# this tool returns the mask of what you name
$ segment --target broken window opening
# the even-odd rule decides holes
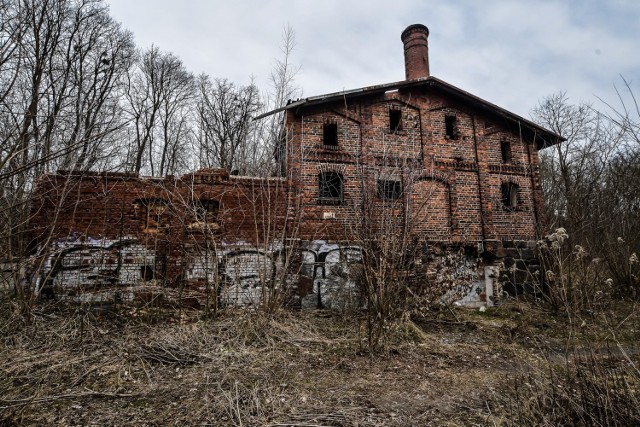
[[[326,148],[336,148],[338,145],[338,128],[336,123],[325,123],[323,127],[323,143]]]
[[[152,267],[148,265],[142,265],[140,269],[140,275],[141,279],[145,281],[149,281],[154,279],[154,271]]]
[[[401,198],[402,194],[402,187],[400,181],[390,180],[377,180],[377,186],[378,196],[383,200],[396,200]]]
[[[342,202],[343,198],[343,175],[336,172],[323,172],[319,174],[319,202],[323,203],[338,204]]]
[[[509,141],[505,139],[503,139],[500,144],[501,151],[502,163],[509,163],[513,160],[512,159],[511,145]]]
[[[160,199],[149,199],[142,201],[146,208],[145,228],[149,230],[157,230],[165,225],[163,219],[165,213],[167,209],[167,201]]]
[[[517,206],[518,200],[517,200],[519,188],[517,184],[513,183],[503,183],[501,186],[502,203],[504,208],[508,210],[514,210]]]
[[[456,116],[446,116],[445,119],[445,133],[447,138],[452,139],[457,139],[457,121]]]
[[[402,130],[402,111],[398,109],[389,109],[389,129],[391,133],[395,133]]]
[[[217,222],[220,208],[220,204],[217,200],[205,199],[201,199],[197,201],[195,208],[196,218],[198,222],[202,222],[209,223]]]

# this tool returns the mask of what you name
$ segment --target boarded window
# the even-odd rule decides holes
[[[377,189],[379,197],[384,200],[395,200],[399,199],[402,195],[402,187],[400,181],[390,180],[377,180]]]
[[[325,123],[323,127],[323,145],[330,147],[337,147],[338,143],[338,128],[336,123]]]
[[[500,144],[501,149],[501,153],[502,163],[509,163],[513,160],[512,159],[511,145],[509,141],[505,139],[503,139]]]
[[[517,184],[511,183],[504,183],[501,185],[501,189],[502,203],[504,208],[508,210],[513,210],[517,207],[518,199],[518,192],[519,188]]]
[[[455,116],[446,116],[445,119],[445,133],[447,138],[453,139],[457,139],[457,120]]]
[[[342,174],[335,172],[323,172],[319,174],[319,202],[340,203],[343,198],[343,178]]]
[[[402,111],[398,109],[390,109],[389,112],[389,129],[391,133],[394,133],[398,131],[402,130]]]

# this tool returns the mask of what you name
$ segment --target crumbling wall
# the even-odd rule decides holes
[[[131,174],[62,172],[43,176],[40,180],[32,209],[32,265],[29,281],[36,291],[46,288],[61,292],[68,297],[80,294],[119,293],[122,300],[125,289],[152,283],[168,288],[198,290],[202,282],[220,282],[218,299],[225,304],[254,304],[260,293],[257,283],[268,283],[276,270],[284,267],[276,243],[286,240],[287,208],[288,199],[286,181],[282,179],[259,179],[229,176],[226,172],[218,170],[204,170],[178,178],[146,178]]]

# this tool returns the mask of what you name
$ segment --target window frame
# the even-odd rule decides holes
[[[220,208],[221,205],[219,201],[214,199],[209,199],[203,198],[196,201],[194,209],[195,213],[196,221],[204,223],[217,223],[219,218]]]
[[[508,139],[501,139],[500,144],[501,160],[503,164],[509,164],[513,162],[512,150],[511,143]]]
[[[344,177],[342,173],[334,171],[326,171],[318,173],[318,200],[319,204],[342,204],[344,200]]]
[[[377,179],[377,193],[379,198],[384,201],[393,201],[401,199],[403,197],[402,184],[401,180],[383,179]]]
[[[452,114],[446,114],[445,117],[445,137],[454,140],[458,139],[458,129],[457,116]]]
[[[338,129],[338,124],[331,122],[325,122],[323,125],[323,138],[322,140],[324,148],[335,149],[339,146]]]

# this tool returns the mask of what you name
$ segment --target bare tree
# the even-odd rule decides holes
[[[67,121],[71,130],[63,142],[68,147],[76,147],[65,157],[62,167],[85,171],[100,165],[103,169],[109,166],[109,158],[116,157],[113,148],[120,148],[119,138],[113,137],[123,125],[122,111],[119,105],[119,100],[124,87],[124,79],[133,59],[134,47],[131,34],[121,29],[119,24],[108,15],[106,6],[99,2],[87,2],[87,6],[77,10],[73,19],[74,30],[67,44],[68,59],[70,72],[69,80],[71,95],[69,101],[74,104],[73,112]]]
[[[153,46],[140,54],[136,66],[131,70],[126,98],[126,108],[132,124],[133,132],[133,151],[129,153],[130,168],[138,174],[145,166],[151,175],[162,175],[175,171],[182,142],[188,131],[188,111],[194,95],[194,78],[185,68],[181,60],[171,53],[162,53],[157,46]]]
[[[35,0],[13,1],[5,0],[0,4],[2,19],[0,27],[0,182],[2,189],[1,198],[4,240],[11,253],[20,253],[29,212],[29,199],[34,179],[40,175],[60,167],[83,169],[113,165],[112,152],[118,139],[113,136],[122,126],[119,103],[119,92],[124,74],[129,66],[133,47],[132,36],[109,17],[107,8],[101,0]]]
[[[301,67],[292,63],[292,56],[296,45],[295,32],[292,27],[286,26],[283,31],[280,48],[282,56],[275,59],[270,78],[270,88],[263,96],[262,111],[267,112],[283,107],[289,101],[302,96],[302,92],[295,82],[296,77]],[[284,176],[286,168],[285,147],[284,111],[279,113],[272,114],[260,120],[251,136],[253,145],[257,151],[257,155],[253,161],[258,169],[271,175]]]
[[[545,199],[550,210],[550,217],[556,222],[555,227],[564,227],[572,232],[572,238],[582,241],[586,238],[589,230],[602,220],[593,216],[594,212],[589,207],[605,174],[610,158],[614,155],[622,140],[621,130],[587,104],[573,105],[569,103],[565,93],[558,93],[545,98],[533,111],[534,120],[566,139],[563,143],[554,145],[551,149],[541,152],[542,168],[544,183]]]
[[[247,169],[246,154],[249,150],[247,143],[248,137],[254,124],[252,119],[259,109],[261,104],[257,87],[253,84],[246,86],[237,86],[226,79],[216,79],[212,80],[207,76],[202,75],[199,79],[200,98],[198,103],[199,145],[199,154],[202,167],[218,167],[223,168],[230,172],[238,170],[244,173]]]
[[[561,227],[568,232],[568,248],[580,248],[596,258],[604,261],[600,273],[611,276],[615,284],[614,292],[620,296],[637,294],[640,282],[634,271],[636,262],[633,254],[640,252],[639,227],[640,195],[640,183],[638,179],[639,141],[638,109],[628,83],[623,78],[630,105],[619,90],[620,107],[614,107],[608,104],[604,113],[596,110],[592,105],[571,105],[564,93],[556,94],[544,99],[533,112],[534,119],[568,140],[541,153],[543,188],[547,205],[553,228]]]

